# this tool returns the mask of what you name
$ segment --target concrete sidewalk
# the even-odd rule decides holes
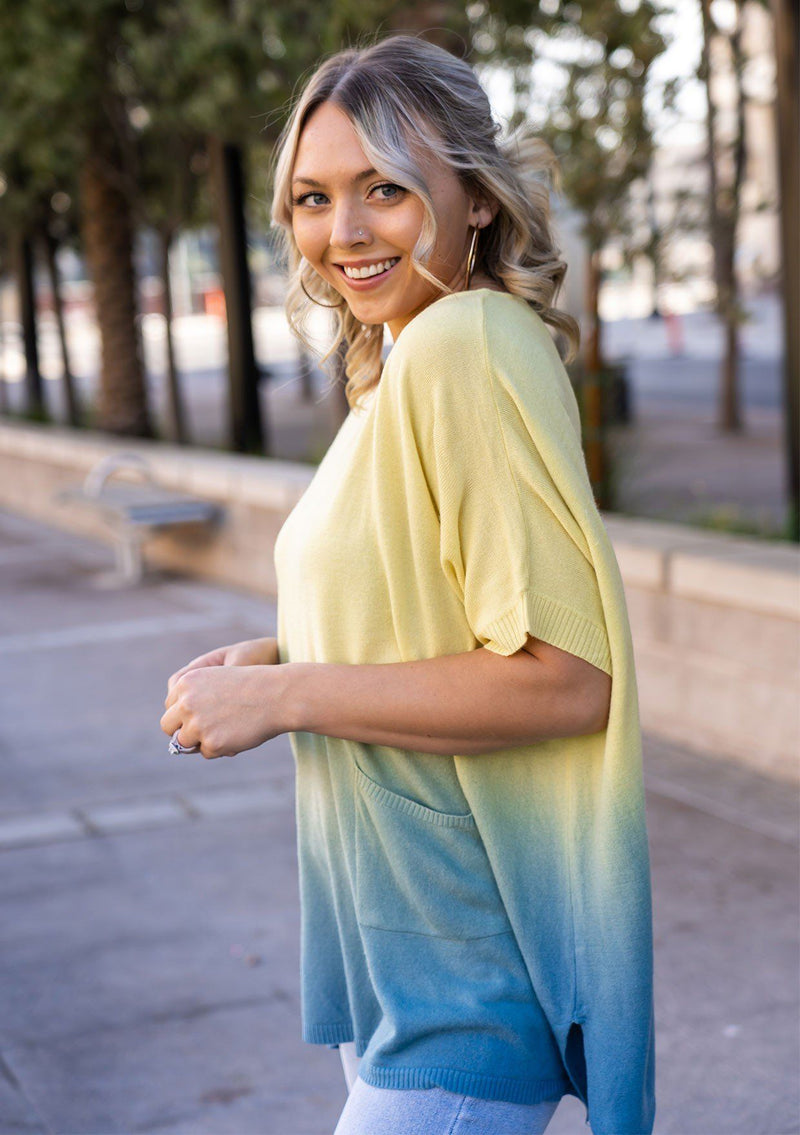
[[[0,929],[3,980],[0,984],[0,1133],[79,1135],[143,1132],[200,1135],[331,1135],[346,1096],[338,1052],[301,1042],[298,990],[299,942],[292,757],[285,736],[232,760],[169,757],[159,725],[168,675],[192,656],[225,642],[275,632],[275,604],[231,591],[162,575],[133,591],[102,591],[93,587],[93,574],[111,565],[110,549],[0,512],[0,720],[3,778],[0,806]],[[703,758],[647,737],[646,769],[655,902],[658,1052],[658,1133],[683,1135],[785,1135],[800,1131],[798,1091],[798,804],[795,790],[720,759]],[[562,1102],[547,1135],[584,1135],[583,1107],[571,1096]]]

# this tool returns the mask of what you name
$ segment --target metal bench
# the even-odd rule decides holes
[[[107,587],[135,585],[142,581],[144,574],[142,543],[145,537],[155,532],[176,529],[190,525],[213,525],[223,517],[225,511],[220,505],[157,485],[146,458],[135,452],[122,452],[102,459],[90,470],[81,487],[63,490],[56,494],[56,499],[62,504],[74,504],[90,509],[106,520],[114,535],[115,571],[98,578],[98,585]],[[112,477],[121,470],[135,471],[140,477],[139,482],[121,481],[109,483]]]

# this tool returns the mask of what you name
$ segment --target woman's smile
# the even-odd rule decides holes
[[[334,265],[342,274],[348,286],[360,291],[379,286],[388,278],[402,257],[395,256],[376,261],[358,261]]]

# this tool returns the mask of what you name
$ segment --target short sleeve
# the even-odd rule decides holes
[[[520,649],[530,634],[612,673],[610,650],[600,594],[587,535],[575,515],[584,515],[588,507],[596,512],[581,445],[577,404],[549,332],[536,314],[514,297],[500,295],[497,314],[513,316],[511,328],[501,319],[487,326],[486,293],[474,296],[480,303],[469,322],[452,302],[434,333],[425,340],[425,365],[406,378],[409,422],[439,520],[441,570],[464,606],[466,618],[479,643],[506,657]]]

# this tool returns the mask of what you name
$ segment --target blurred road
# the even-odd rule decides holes
[[[670,325],[663,319],[622,320],[604,324],[604,344],[609,360],[623,361],[627,367],[632,423],[612,426],[607,430],[607,448],[615,478],[614,510],[625,514],[680,522],[742,525],[754,534],[771,535],[783,529],[787,496],[782,417],[781,313],[774,297],[767,296],[748,302],[750,318],[741,331],[740,380],[742,431],[738,434],[722,433],[717,424],[723,339],[720,324],[711,313],[699,312],[680,317]]]
[[[109,548],[0,512],[0,709],[3,785],[0,801],[0,1131],[5,1135],[131,1135],[331,1135],[346,1095],[338,1052],[301,1042],[298,995],[299,935],[294,816],[294,768],[286,736],[229,761],[170,757],[159,724],[168,675],[191,657],[220,644],[275,632],[275,603],[160,572],[134,590],[98,590],[93,576],[112,564]],[[657,1135],[790,1135],[800,1131],[797,936],[798,799],[795,789],[719,760],[646,738],[646,772],[655,902],[658,1096]],[[547,1135],[586,1135],[583,1107],[569,1096],[560,1105]]]

